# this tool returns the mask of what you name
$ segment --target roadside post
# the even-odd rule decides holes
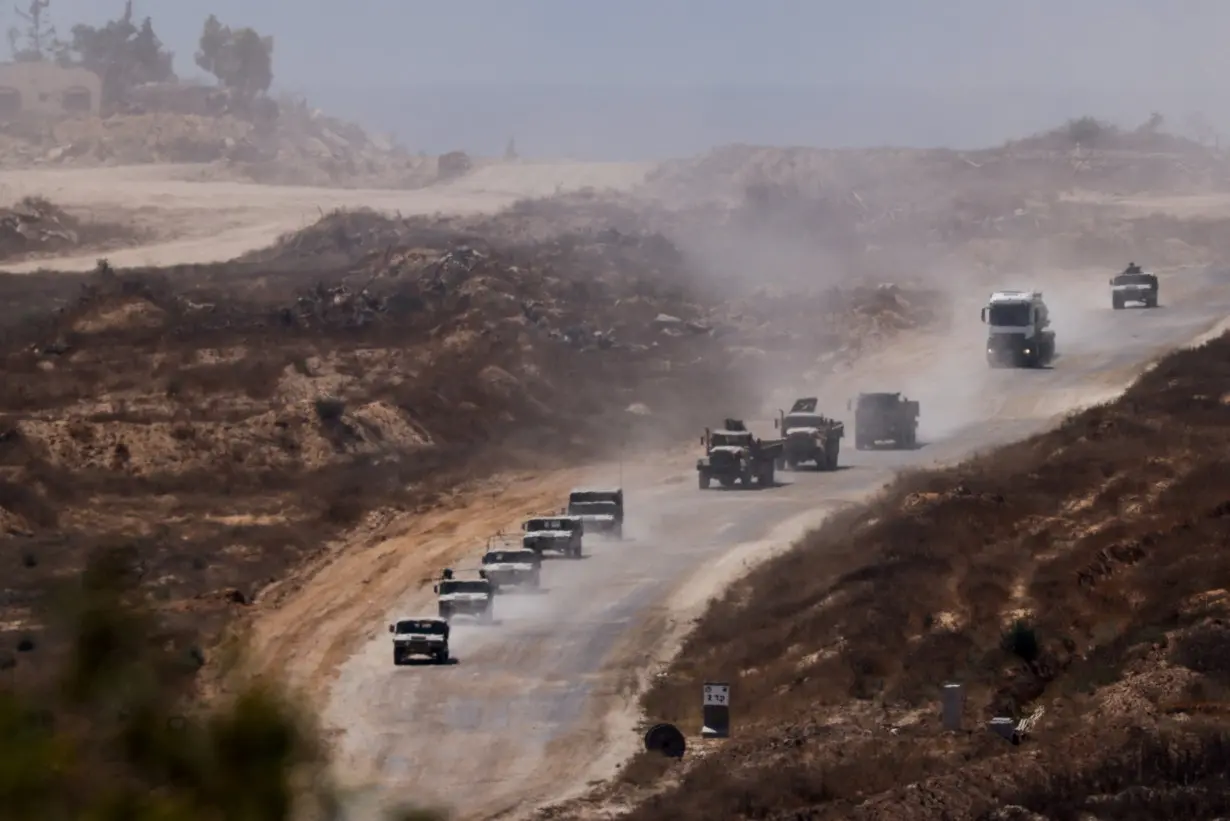
[[[730,733],[730,684],[723,682],[705,682],[703,686],[702,721],[702,737],[709,738],[728,738]]]

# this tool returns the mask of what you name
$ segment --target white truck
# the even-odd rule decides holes
[[[450,627],[446,620],[438,618],[421,618],[419,619],[400,619],[389,625],[388,630],[392,637],[394,666],[406,665],[413,656],[425,656],[438,664],[446,662],[450,659],[449,643]]]
[[[488,580],[482,578],[474,579],[453,579],[451,572],[446,571],[446,577],[440,580],[433,589],[437,596],[439,619],[450,621],[457,616],[464,616],[474,618],[483,623],[489,623],[493,621],[494,588]]]
[[[522,538],[523,547],[540,555],[547,551],[557,552],[566,557],[573,558],[580,558],[582,554],[583,537],[585,530],[585,523],[580,516],[559,515],[553,516],[536,517],[523,522],[521,527],[524,532]]]
[[[516,587],[525,586],[533,590],[540,589],[541,557],[539,553],[529,548],[511,549],[489,549],[483,556],[479,573],[481,577],[489,581],[497,592],[504,586]]]
[[[1055,333],[1050,327],[1049,310],[1044,301],[1042,291],[1019,291],[1005,290],[992,293],[981,313],[982,322],[988,326],[986,358],[990,367],[1041,367],[1051,363],[1055,354]]]

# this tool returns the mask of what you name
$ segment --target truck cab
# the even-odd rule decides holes
[[[490,582],[497,591],[503,586],[526,586],[535,590],[540,587],[541,557],[539,553],[526,547],[508,549],[502,548],[489,549],[482,558],[479,575]]]
[[[1112,294],[1112,309],[1121,310],[1130,302],[1140,303],[1146,308],[1156,308],[1158,304],[1159,285],[1157,276],[1153,273],[1145,271],[1134,263],[1129,263],[1126,269],[1109,280]]]
[[[577,516],[560,515],[531,518],[522,523],[522,544],[525,549],[533,551],[541,556],[546,551],[556,552],[571,558],[580,558],[582,554],[583,537],[586,527],[584,520]]]
[[[449,644],[450,626],[446,620],[439,618],[423,618],[413,619],[406,618],[396,620],[387,627],[392,637],[394,665],[399,666],[406,664],[413,656],[426,656],[437,664],[446,662],[450,656]]]
[[[788,413],[779,411],[779,419],[774,423],[784,440],[784,448],[776,467],[795,469],[799,464],[810,461],[814,462],[817,470],[836,470],[840,441],[844,434],[844,424],[817,411],[818,397],[804,397],[795,401]]]
[[[1038,367],[1046,365],[1053,359],[1055,351],[1055,336],[1050,327],[1049,310],[1040,291],[997,291],[992,294],[981,311],[982,322],[987,325],[986,359],[990,367]]]
[[[855,445],[857,450],[865,450],[885,442],[891,442],[895,448],[914,448],[917,443],[917,431],[920,408],[919,402],[908,399],[899,392],[862,392],[854,400],[847,403],[847,409],[853,409],[855,416]]]
[[[624,516],[624,498],[622,488],[583,488],[573,489],[569,494],[566,512],[569,516],[579,517],[583,521],[588,532],[595,532],[621,539]]]
[[[463,616],[475,618],[487,624],[493,620],[494,588],[488,580],[482,578],[472,579],[457,579],[450,574],[449,578],[441,579],[433,588],[437,595],[439,619],[450,621],[457,616]]]
[[[736,482],[748,487],[754,482],[764,487],[773,485],[775,467],[783,452],[783,440],[764,441],[755,437],[742,420],[727,417],[721,429],[714,430],[706,429],[700,440],[705,449],[705,455],[697,460],[698,484],[700,489],[707,489],[713,479],[717,479],[723,487],[732,487]]]

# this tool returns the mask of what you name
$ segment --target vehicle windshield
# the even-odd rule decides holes
[[[440,583],[438,591],[442,594],[467,593],[488,593],[490,589],[488,582],[481,580],[448,580]]]
[[[784,428],[821,427],[824,425],[824,417],[818,414],[794,413],[786,416],[784,423]]]
[[[482,559],[483,564],[521,563],[530,562],[538,555],[532,551],[493,551],[486,554]]]
[[[575,514],[614,514],[617,510],[618,506],[613,502],[605,501],[579,501],[570,503],[569,508],[569,512]]]
[[[898,394],[889,393],[862,394],[859,399],[859,405],[861,409],[878,410],[888,410],[896,406],[898,402]]]
[[[530,520],[527,524],[527,531],[531,532],[540,531],[555,531],[568,532],[574,530],[576,526],[575,522],[569,519],[553,518],[548,519],[536,519]]]
[[[1142,273],[1138,274],[1121,274],[1115,277],[1115,284],[1120,285],[1140,285],[1151,286],[1153,282],[1153,278],[1147,274]]]
[[[711,434],[711,444],[714,446],[728,446],[741,447],[750,446],[752,439],[750,432],[720,432]]]
[[[425,634],[442,635],[446,632],[447,628],[445,624],[441,622],[430,620],[401,620],[396,623],[395,628],[395,634]]]
[[[988,324],[996,326],[1006,326],[1023,327],[1031,324],[1031,306],[1027,303],[1005,303],[989,305],[988,318]]]

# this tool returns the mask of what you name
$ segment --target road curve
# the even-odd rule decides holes
[[[550,561],[544,569],[544,595],[501,595],[494,627],[460,626],[454,632],[454,666],[393,668],[383,625],[372,625],[372,641],[345,664],[334,687],[326,721],[343,729],[340,752],[344,770],[379,786],[355,799],[350,818],[365,821],[383,799],[444,803],[466,818],[514,817],[583,787],[636,741],[625,728],[615,738],[610,711],[629,713],[639,675],[679,614],[671,596],[744,544],[765,540],[784,520],[867,497],[902,468],[956,461],[977,450],[1033,434],[1071,408],[1110,398],[1151,360],[1190,341],[1230,315],[1230,278],[1220,272],[1185,273],[1158,310],[1113,311],[1098,291],[1082,307],[1054,310],[1060,357],[1051,370],[989,371],[981,355],[982,330],[975,317],[960,333],[890,369],[863,370],[826,394],[823,407],[845,415],[845,398],[856,389],[905,389],[922,403],[921,447],[912,451],[842,452],[842,469],[833,473],[785,473],[779,487],[760,491],[699,491],[686,464],[675,476],[626,475],[629,540],[622,543],[589,542],[584,561]],[[431,612],[430,590],[409,592],[398,613]]]

